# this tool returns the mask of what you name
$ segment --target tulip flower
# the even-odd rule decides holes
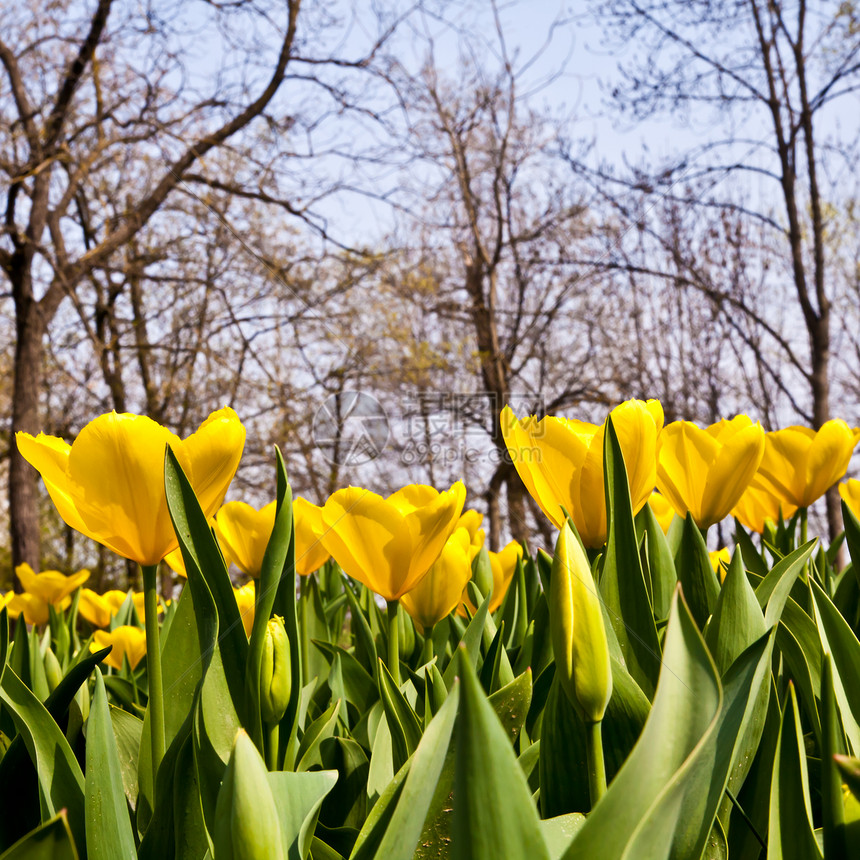
[[[273,501],[258,510],[249,504],[239,501],[231,501],[223,505],[215,515],[214,528],[220,545],[228,562],[232,562],[244,573],[254,578],[259,578],[264,555],[274,526],[277,502]]]
[[[605,426],[555,417],[517,419],[507,405],[501,414],[501,429],[511,458],[527,489],[549,519],[560,529],[565,520],[564,508],[570,514],[586,546],[599,547],[606,541],[607,525],[604,491],[603,452]],[[658,401],[629,400],[614,408],[611,413],[626,465],[634,512],[638,512],[647,501],[655,485],[656,451],[657,440],[663,425],[663,409]]]
[[[517,541],[511,541],[499,552],[488,551],[493,580],[492,595],[488,608],[489,613],[495,612],[501,605],[516,571],[517,562],[522,558],[523,552],[522,544]],[[468,588],[464,587],[457,615],[466,616],[465,608],[467,607],[472,614],[477,610],[468,594]]]
[[[48,622],[50,614],[49,603],[36,595],[25,593],[17,594],[9,591],[0,602],[0,609],[5,603],[8,614],[11,619],[16,619],[23,614],[25,621],[32,625],[41,625]],[[67,596],[55,605],[61,609],[65,609],[71,604],[71,598]]]
[[[439,557],[425,577],[411,590],[403,595],[400,601],[404,608],[420,628],[422,632],[432,630],[433,626],[455,609],[471,576],[470,535],[466,528],[458,527],[447,540]]]
[[[355,487],[336,491],[321,510],[326,531],[322,539],[326,548],[346,573],[389,601],[396,601],[418,584],[439,556],[460,515],[465,498],[465,488],[459,480],[448,491],[440,492],[425,485],[408,485],[385,499],[369,491]]]
[[[700,528],[706,528],[723,519],[735,506],[753,478],[761,460],[764,448],[764,433],[759,423],[753,424],[747,416],[740,415],[729,421],[725,419],[704,429],[688,421],[674,422],[663,429],[658,447],[657,487],[682,518],[689,512]]]
[[[759,472],[755,475],[731,513],[743,525],[750,530],[760,534],[764,531],[766,520],[777,521],[780,517],[789,518],[796,512],[797,506],[787,502],[774,492],[772,486],[762,478],[759,466]],[[764,442],[767,447],[767,434]]]
[[[330,555],[322,542],[322,538],[325,528],[322,517],[322,509],[316,505],[302,498],[294,498],[293,503],[293,510],[295,537],[296,571],[300,576],[306,576],[317,570],[329,559]]]
[[[109,590],[102,595],[90,589],[84,588],[81,592],[78,608],[79,614],[87,621],[95,627],[107,627],[112,619],[118,612],[128,597],[128,592],[115,589]],[[145,620],[145,596],[143,592],[134,592],[131,597],[136,612],[140,620]],[[161,613],[165,610],[159,604],[157,612]]]
[[[184,440],[145,416],[113,413],[102,415],[87,424],[71,446],[55,437],[17,432],[16,438],[20,454],[41,473],[49,494],[66,523],[126,558],[145,566],[157,565],[166,554],[178,546],[167,508],[163,481],[165,448],[169,443],[188,478],[206,515],[211,516],[220,504],[239,463],[246,433],[233,409],[225,408],[211,414],[195,433]]]
[[[805,509],[820,497],[845,474],[857,441],[857,436],[842,419],[831,419],[817,431],[806,427],[794,426],[766,434],[764,453],[759,469],[759,476],[772,492],[786,504]]]
[[[234,593],[239,611],[247,637],[250,639],[255,613],[255,583],[252,581],[239,588],[234,588]]]
[[[483,520],[483,514],[471,509],[462,513],[457,523],[456,528],[465,528],[469,535],[470,543],[469,555],[471,563],[477,555],[484,543],[485,539],[485,532],[481,527]]]
[[[655,516],[660,527],[664,534],[668,534],[669,529],[675,516],[675,510],[665,497],[655,490],[648,499],[648,504]]]
[[[718,550],[709,552],[709,557],[711,564],[719,578],[721,583],[724,581],[728,564],[731,562],[731,554],[729,548],[725,547]]]
[[[856,517],[860,518],[860,480],[854,479],[849,479],[848,481],[840,484],[838,490],[841,497],[845,502],[848,507]]]
[[[146,652],[145,631],[137,627],[127,625],[118,627],[111,631],[97,630],[93,635],[93,641],[90,646],[92,652],[111,646],[112,650],[103,661],[110,666],[119,670],[123,665],[123,657],[127,658],[130,668],[134,670]]]
[[[38,598],[47,604],[58,605],[67,597],[71,595],[79,586],[89,578],[90,574],[89,570],[83,569],[72,575],[67,576],[58,571],[52,570],[35,573],[28,563],[22,563],[15,568],[15,573],[21,583],[24,592]]]

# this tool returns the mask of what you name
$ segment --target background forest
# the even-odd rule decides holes
[[[548,529],[505,454],[497,413],[508,402],[518,415],[543,412],[593,420],[623,398],[660,398],[667,418],[706,422],[745,411],[768,430],[796,423],[817,427],[833,416],[860,425],[860,239],[857,178],[860,114],[860,11],[854,2],[701,1],[555,3],[191,0],[0,0],[0,476],[3,486],[0,586],[9,587],[15,563],[72,570],[91,565],[101,587],[125,582],[125,566],[61,524],[35,473],[10,443],[17,430],[74,438],[85,423],[110,409],[145,413],[184,437],[222,404],[234,407],[248,428],[248,446],[230,496],[258,504],[271,499],[271,445],[283,450],[294,492],[316,502],[351,482],[379,491],[417,480],[443,487],[463,477],[471,506],[485,511],[489,548]],[[833,535],[841,528],[838,503],[830,495],[818,513]]]

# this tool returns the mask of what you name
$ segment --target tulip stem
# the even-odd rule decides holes
[[[429,663],[434,657],[433,638],[434,625],[424,630],[424,641],[422,653],[422,663],[425,664]]]
[[[164,755],[165,739],[165,725],[162,672],[157,609],[157,565],[141,565],[143,576],[146,650],[147,655],[148,707],[150,711],[152,785],[153,796],[155,795],[157,771]]]
[[[300,577],[299,618],[301,633],[299,645],[300,649],[300,656],[302,671],[302,679],[310,679],[309,653],[310,649],[310,633],[309,628],[308,605],[310,590],[308,586],[309,579],[312,574],[306,577]]]
[[[586,724],[586,754],[588,775],[589,793],[592,810],[606,791],[606,781],[602,737],[602,721]]]
[[[274,722],[266,725],[267,732],[266,745],[266,761],[267,767],[270,772],[275,772],[279,770],[278,762],[279,744],[279,722]]]
[[[388,667],[394,681],[398,688],[401,682],[399,658],[398,600],[396,600],[387,601],[388,631]]]

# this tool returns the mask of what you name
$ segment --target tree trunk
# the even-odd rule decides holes
[[[25,562],[38,571],[40,566],[40,538],[37,473],[21,456],[14,441],[16,432],[21,431],[36,435],[40,430],[38,405],[41,386],[42,358],[42,345],[44,326],[39,307],[26,288],[25,298],[17,302],[15,360],[14,358],[9,476],[9,500],[12,559],[13,567]],[[28,278],[28,274],[22,274],[22,278]]]

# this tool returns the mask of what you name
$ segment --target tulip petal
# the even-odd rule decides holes
[[[214,525],[219,542],[227,558],[234,563],[245,573],[255,578],[259,577],[265,551],[274,526],[276,511],[276,501],[271,502],[258,511],[249,504],[239,501],[232,501],[223,505],[216,514]]]
[[[828,489],[844,476],[852,456],[855,444],[854,434],[842,419],[833,419],[824,423],[815,435],[807,455],[804,474],[805,484],[801,506],[807,506],[826,493]]]
[[[228,406],[212,413],[191,436],[179,443],[179,447],[185,451],[190,467],[186,473],[201,507],[208,518],[212,516],[222,504],[226,492],[234,476],[240,462],[244,446],[246,431],[234,410]]]
[[[412,550],[408,575],[401,585],[401,593],[408,591],[415,586],[426,573],[439,556],[448,538],[455,527],[463,508],[466,493],[464,484],[458,480],[448,491],[440,493],[434,501],[407,514],[403,519],[412,537]]]
[[[190,471],[187,457],[179,450],[177,436],[147,417],[114,413],[100,416],[84,427],[71,449],[68,468],[70,492],[89,536],[120,554],[143,565],[156,565],[177,543],[167,508],[163,485],[165,445],[171,444],[185,471]]]
[[[646,403],[636,400],[630,400],[619,405],[610,412],[624,459],[630,489],[634,516],[645,505],[656,484],[656,458],[657,437],[663,425],[663,411],[659,401],[651,400]]]
[[[674,422],[663,429],[658,442],[657,485],[660,492],[671,504],[679,516],[684,517],[689,510],[695,519],[699,523],[705,482],[712,463],[716,459],[719,443],[705,431],[690,422]]]
[[[522,558],[523,552],[522,546],[518,541],[512,540],[503,549],[497,552],[488,552],[493,576],[493,590],[491,600],[488,608],[488,612],[495,612],[501,605],[516,571],[517,561]]]
[[[707,527],[723,519],[738,502],[755,474],[761,461],[764,448],[764,432],[759,424],[755,424],[744,428],[729,437],[721,448],[708,474],[702,499],[701,520],[696,520],[700,526]]]
[[[327,561],[330,556],[322,541],[322,535],[325,529],[323,521],[321,508],[302,498],[294,498],[293,505],[295,540],[296,570],[299,575],[305,576],[320,568]]]
[[[15,435],[19,452],[41,475],[51,499],[63,520],[72,528],[86,534],[86,528],[76,508],[70,494],[67,469],[71,447],[62,439],[41,433],[34,437],[27,433],[20,432]]]
[[[351,487],[334,492],[323,507],[323,519],[326,529],[323,538],[323,544],[348,575],[388,600],[396,600],[405,590],[402,585],[408,578],[412,552],[412,542],[409,530],[401,513],[375,493],[358,487]]]
[[[769,486],[773,493],[787,502],[801,507],[805,493],[805,465],[815,432],[808,427],[794,426],[766,434],[764,455],[759,467],[759,474]]]

